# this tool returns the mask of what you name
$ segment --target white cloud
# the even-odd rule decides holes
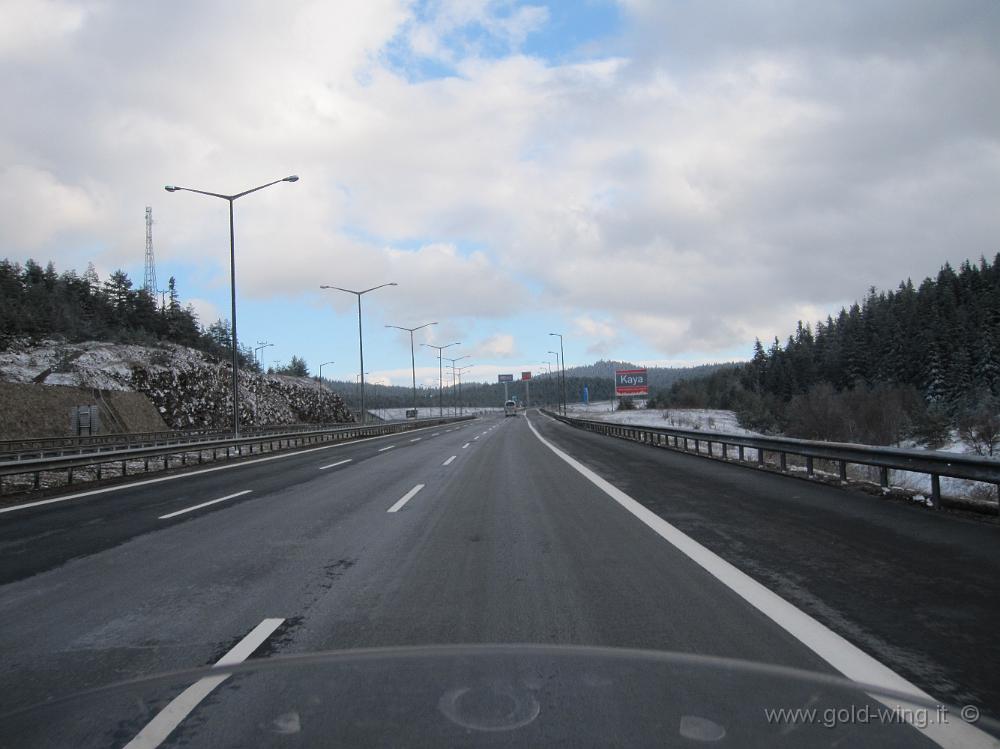
[[[499,333],[488,337],[477,344],[471,349],[471,355],[473,359],[506,359],[517,355],[517,350],[514,335],[507,333]]]
[[[0,165],[0,223],[2,227],[4,243],[11,249],[29,249],[63,236],[68,233],[102,228],[108,210],[106,190],[88,181],[83,184],[72,184],[64,182],[51,172],[27,165],[15,164]]]
[[[315,304],[320,282],[359,288],[391,280],[401,284],[372,300],[393,322],[508,317],[528,306],[565,317],[602,353],[638,340],[669,358],[709,354],[792,330],[796,314],[817,314],[876,285],[933,272],[941,262],[993,252],[1000,223],[994,200],[1000,180],[1000,99],[986,95],[1000,85],[1000,16],[995,2],[886,0],[852,6],[801,4],[787,0],[766,5],[626,2],[626,29],[612,55],[561,65],[519,53],[527,36],[547,22],[544,8],[496,2],[434,2],[421,12],[402,0],[273,4],[254,0],[234,15],[226,2],[173,5],[20,2],[3,6],[10,23],[0,37],[6,115],[0,126],[0,239],[8,252],[70,258],[77,248],[98,246],[97,265],[110,268],[137,258],[143,205],[155,205],[157,257],[199,263],[209,274],[225,271],[229,231],[224,201],[161,191],[164,182],[231,192],[297,171],[303,180],[248,196],[235,204],[241,300],[303,294]],[[389,63],[394,48],[452,65],[455,76],[429,80]],[[514,342],[499,335],[481,351],[513,356]],[[430,335],[462,334],[461,320]],[[352,301],[322,297],[342,310]]]
[[[214,303],[200,298],[181,299],[184,306],[191,305],[196,313],[199,323],[204,326],[207,326],[219,319],[224,317],[228,318],[228,315],[224,315]]]
[[[82,25],[93,3],[63,2],[59,0],[6,0],[0,6],[0,60],[7,58],[36,58],[48,47],[57,43],[64,37],[77,31]]]

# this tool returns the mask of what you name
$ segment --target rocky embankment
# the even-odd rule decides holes
[[[164,344],[156,347],[96,342],[69,344],[56,341],[45,341],[34,345],[15,345],[0,353],[0,379],[15,383],[92,388],[104,391],[135,391],[147,396],[169,428],[226,428],[231,422],[232,367],[230,363],[216,360],[200,351],[173,344]],[[338,394],[320,386],[312,379],[240,371],[241,424],[259,426],[301,423],[349,422],[355,420]]]

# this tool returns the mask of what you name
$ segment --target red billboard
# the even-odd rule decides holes
[[[615,392],[617,396],[628,395],[648,395],[648,382],[646,369],[631,369],[629,370],[616,370],[615,375]]]
[[[525,381],[530,380],[531,380],[532,374],[530,371],[522,371],[521,375],[521,379]]]

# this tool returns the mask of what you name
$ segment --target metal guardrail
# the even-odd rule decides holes
[[[118,450],[131,448],[175,445],[201,442],[224,438],[231,434],[229,429],[192,429],[182,430],[132,433],[117,433],[100,435],[33,438],[0,441],[0,462],[33,458],[56,457],[65,455]],[[312,424],[278,425],[258,427],[244,427],[240,432],[245,436],[255,436],[303,431],[311,431],[346,426],[345,422],[333,424]]]
[[[272,452],[326,442],[347,441],[408,431],[418,428],[473,419],[469,416],[436,418],[383,423],[374,425],[350,425],[321,429],[290,431],[224,439],[187,440],[167,446],[134,447],[66,456],[35,458],[0,462],[0,496],[16,492],[5,492],[5,479],[18,476],[32,476],[28,490],[42,488],[42,477],[47,474],[66,474],[66,486],[74,485],[74,470],[96,467],[96,481],[104,478],[102,467],[114,464],[119,467],[118,477],[144,474],[150,472],[150,462],[162,458],[162,470],[171,469],[170,458],[180,456],[180,465],[189,465],[188,455],[197,455],[193,459],[198,464],[206,462],[206,453],[211,453],[208,462],[220,459],[218,452],[224,451],[223,459],[237,458],[257,453]],[[143,460],[142,470],[129,473],[129,464]]]
[[[880,486],[885,489],[889,487],[889,470],[900,470],[926,474],[931,477],[931,506],[938,510],[941,505],[940,477],[944,476],[994,484],[1000,495],[1000,461],[989,458],[933,451],[816,441],[779,437],[751,436],[693,430],[630,425],[565,416],[543,409],[543,413],[567,424],[593,432],[661,447],[679,450],[726,461],[755,464],[764,467],[767,453],[777,455],[780,472],[788,472],[787,455],[804,457],[807,476],[815,476],[814,461],[818,459],[838,463],[840,481],[847,482],[847,466],[852,464],[878,467],[880,475]],[[754,461],[746,460],[745,451],[749,447],[757,452]],[[737,448],[735,459],[730,455],[730,448]]]

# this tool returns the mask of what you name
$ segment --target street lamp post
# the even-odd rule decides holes
[[[560,339],[560,350],[561,372],[562,407],[562,411],[565,416],[567,410],[566,392],[565,371],[565,361],[563,343],[563,335],[558,333],[549,333],[550,336],[558,336]]]
[[[451,362],[451,366],[453,377],[453,399],[456,395],[456,391],[455,388],[456,384],[455,373],[455,362],[465,359],[470,358],[470,355],[463,355],[465,356],[454,358],[450,358],[446,357],[444,358]],[[457,415],[457,400],[455,406],[455,412]]]
[[[415,378],[415,366],[414,343],[413,333],[417,330],[433,325],[437,325],[437,322],[431,322],[426,324],[411,328],[393,325],[385,325],[385,327],[403,330],[409,332],[411,345],[412,388],[413,408],[415,411],[417,408],[417,402]]]
[[[322,408],[322,368],[326,365],[336,363],[333,361],[320,363],[317,381],[318,385],[317,390],[317,416],[319,416]]]
[[[322,370],[323,366],[335,363],[335,361],[329,361],[320,364],[319,367],[318,381],[321,387],[322,385]]]
[[[257,345],[254,349],[254,353],[255,361],[261,369],[261,375],[263,375],[263,362],[262,353],[265,348],[274,346],[274,344],[264,341],[257,341]],[[259,408],[258,391],[258,387],[254,387],[254,410],[255,421],[256,423]],[[260,362],[257,361],[258,353],[260,351]]]
[[[458,377],[458,396],[460,404],[460,409],[459,414],[460,416],[464,415],[464,405],[461,405],[461,377],[463,372],[474,367],[476,365],[466,365],[464,366],[455,368],[453,365],[453,372],[456,372]]]
[[[229,204],[231,293],[232,354],[233,374],[232,394],[233,400],[233,430],[234,436],[239,437],[239,403],[238,380],[238,348],[236,306],[235,259],[234,222],[234,213],[233,204],[236,199],[281,182],[296,182],[299,178],[296,174],[267,183],[233,195],[229,195],[170,185],[164,186],[167,192],[186,191],[227,200]]]
[[[360,398],[360,389],[361,375],[359,374],[360,375],[355,375],[356,384],[358,387],[358,394]],[[368,375],[371,373],[369,372],[365,372],[364,375]]]
[[[557,402],[559,405],[559,411],[562,412],[561,399],[561,377],[559,373],[560,371],[560,356],[559,352],[549,350],[547,353],[554,354],[556,358],[557,389]]]
[[[462,342],[455,342],[442,346],[438,346],[431,344],[423,343],[420,345],[438,349],[439,367],[439,417],[443,416],[443,376],[442,353],[443,350],[452,346],[458,345]]]
[[[362,424],[366,424],[367,416],[365,409],[365,401],[363,347],[362,324],[362,312],[361,297],[365,294],[378,289],[388,286],[397,286],[396,282],[391,282],[359,291],[328,285],[321,285],[320,289],[337,290],[356,295],[358,304],[359,351],[360,369],[360,399]]]

